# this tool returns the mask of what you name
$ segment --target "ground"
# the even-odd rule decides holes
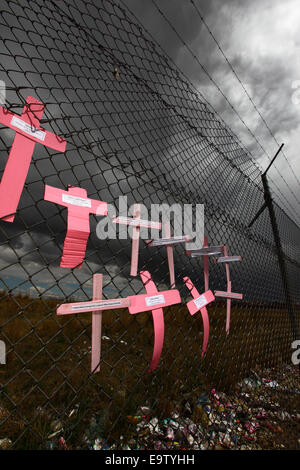
[[[153,343],[153,326],[150,312],[130,317],[126,311],[111,311],[103,316],[103,327],[101,373],[90,375],[90,314],[67,318],[57,317],[55,311],[59,300],[34,299],[24,296],[10,297],[3,293],[0,303],[0,317],[1,335],[8,346],[7,365],[0,368],[0,447],[13,449],[142,448],[148,449],[159,448],[230,448],[299,449],[299,422],[300,404],[298,367],[292,367],[288,316],[281,306],[235,305],[232,310],[231,332],[228,338],[225,332],[225,309],[222,303],[209,308],[211,334],[207,355],[201,360],[202,326],[200,316],[190,317],[185,306],[165,309],[165,340],[161,363],[156,371],[147,374]]]

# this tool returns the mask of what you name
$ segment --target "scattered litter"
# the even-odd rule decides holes
[[[118,429],[110,439],[106,438],[111,424],[109,410],[104,408],[84,419],[85,426],[75,448],[71,440],[72,436],[68,431],[78,418],[80,406],[77,404],[59,419],[53,419],[50,412],[40,407],[36,407],[36,416],[50,417],[50,431],[46,445],[47,450],[87,449],[92,450],[209,450],[235,449],[244,450],[279,449],[300,449],[299,433],[300,419],[298,394],[299,370],[291,366],[285,366],[278,370],[251,371],[251,375],[240,381],[231,393],[225,393],[216,387],[206,391],[199,387],[189,391],[183,388],[181,397],[176,400],[165,414],[156,411],[149,403],[139,404],[131,410],[131,414],[124,414],[119,437]],[[2,435],[0,442],[0,450],[9,449],[12,445],[11,439]],[[125,388],[117,390],[118,399],[123,403],[127,395]],[[0,417],[5,419],[6,411],[0,406]]]
[[[60,437],[59,442],[59,447],[64,450],[68,450],[68,448],[66,444],[65,439],[62,437]]]
[[[276,380],[272,377],[272,370],[262,371],[261,376],[255,371],[251,371],[251,376],[247,377],[238,383],[235,391],[231,395],[213,388],[208,392],[203,391],[194,399],[189,399],[189,394],[183,395],[181,402],[169,416],[157,417],[149,406],[142,405],[137,408],[136,414],[127,416],[127,421],[130,428],[130,437],[125,438],[124,432],[118,443],[110,444],[100,437],[89,443],[89,448],[110,450],[114,449],[133,450],[211,450],[231,449],[250,450],[259,450],[269,448],[283,449],[287,446],[282,442],[276,442],[283,433],[283,425],[294,426],[300,418],[299,410],[285,410],[278,401],[285,394],[297,393],[298,388],[287,388],[285,378],[289,374],[294,374],[293,368],[287,365],[282,374],[282,382],[277,373]],[[296,440],[296,447],[300,443]]]
[[[12,441],[10,439],[6,438],[2,439],[0,439],[0,449],[3,450],[8,450],[12,444]]]
[[[54,422],[53,420],[50,426],[50,427],[53,432],[48,436],[48,439],[52,439],[57,436],[63,432],[63,427],[62,423],[58,420],[55,420]]]
[[[278,382],[274,381],[272,381],[267,383],[266,382],[266,386],[268,386],[272,388],[278,388],[279,386]]]

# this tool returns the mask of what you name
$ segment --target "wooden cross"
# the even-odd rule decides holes
[[[140,219],[140,204],[134,204],[133,213],[133,218],[120,216],[115,218],[113,221],[115,223],[128,225],[133,226],[132,243],[131,266],[130,276],[136,276],[138,268],[139,241],[140,235],[140,228],[143,227],[161,230],[161,223],[153,221],[146,220]]]
[[[90,232],[89,217],[90,213],[101,215],[107,215],[107,203],[102,201],[87,198],[87,193],[85,189],[74,187],[69,187],[67,191],[61,189],[46,185],[44,199],[51,202],[64,206],[68,208],[67,227],[67,231],[64,243],[63,252],[60,267],[69,268],[81,267],[85,255],[87,243]]]
[[[174,261],[173,246],[177,244],[182,244],[187,242],[191,239],[187,235],[171,237],[171,230],[170,223],[169,221],[164,224],[165,234],[165,238],[149,240],[146,241],[146,245],[154,247],[161,246],[166,246],[170,278],[170,282],[171,288],[175,288],[175,278]]]
[[[147,271],[141,271],[140,274],[141,278],[147,292],[147,294],[138,295],[129,297],[130,299],[129,314],[135,314],[151,310],[153,319],[154,331],[154,345],[152,359],[148,371],[149,372],[153,371],[158,365],[163,347],[164,337],[164,321],[163,308],[172,305],[177,304],[181,302],[179,291],[174,289],[160,292],[158,292],[149,272]]]
[[[241,256],[228,256],[228,250],[226,245],[224,245],[223,250],[224,256],[219,258],[213,261],[220,263],[225,263],[226,274],[227,284],[227,292],[221,291],[215,291],[215,297],[221,297],[227,299],[226,304],[226,330],[227,336],[229,333],[230,326],[231,306],[231,299],[243,300],[243,294],[235,293],[231,292],[232,285],[230,277],[230,272],[229,263],[234,262],[238,262],[242,260]]]
[[[209,290],[204,293],[205,294],[200,295],[192,282],[189,277],[184,277],[184,281],[191,294],[194,299],[187,303],[187,308],[192,316],[200,310],[201,315],[202,317],[204,332],[202,348],[202,357],[203,357],[207,349],[209,338],[209,318],[206,306],[210,303],[215,300],[213,293]]]
[[[36,142],[59,152],[64,152],[66,148],[66,141],[52,133],[39,127],[44,109],[44,104],[36,99],[29,96],[26,100],[21,117],[0,106],[0,123],[16,131],[16,133],[2,177],[0,185],[0,219],[9,222],[13,222],[25,183]]]
[[[208,257],[212,255],[216,255],[224,253],[223,252],[223,246],[208,246],[208,238],[205,234],[204,239],[203,247],[199,249],[187,250],[186,249],[186,254],[192,257],[193,258],[202,256],[204,260],[204,273],[205,291],[209,290],[209,262]]]
[[[130,306],[130,297],[126,298],[102,300],[102,296],[103,274],[95,274],[93,277],[93,301],[63,304],[58,307],[57,312],[58,315],[65,315],[92,312],[92,336],[91,359],[91,372],[96,373],[100,371],[101,347],[102,316],[102,310],[108,310],[126,308]]]

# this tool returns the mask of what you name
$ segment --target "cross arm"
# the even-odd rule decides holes
[[[0,123],[8,127],[20,134],[36,142],[63,153],[66,149],[66,140],[57,136],[53,133],[39,127],[39,123],[35,117],[36,112],[42,113],[44,107],[43,103],[40,102],[31,97],[27,97],[26,103],[28,105],[28,110],[20,117],[0,106]],[[31,111],[30,105],[34,105],[33,104],[41,107],[38,111]]]
[[[85,302],[80,302],[64,304],[60,305],[57,310],[57,314],[59,315],[74,314],[84,312],[93,312],[101,310],[110,310],[118,308],[118,309],[123,308],[128,308],[130,305],[130,297],[122,299],[118,299],[100,300]]]

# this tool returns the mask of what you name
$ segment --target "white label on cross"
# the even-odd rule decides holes
[[[109,302],[105,301],[99,302],[96,302],[88,304],[74,305],[72,306],[72,310],[83,310],[93,308],[101,308],[105,307],[118,306],[122,305],[122,301],[120,300],[113,300]]]
[[[210,247],[206,247],[199,249],[191,250],[190,253],[191,257],[194,257],[208,255],[217,255],[222,253],[222,246],[212,246]]]
[[[207,302],[206,298],[202,295],[196,299],[194,299],[194,303],[195,305],[198,309],[202,307],[207,304]]]
[[[63,193],[62,196],[62,201],[70,204],[84,207],[88,207],[91,208],[91,200],[75,196],[70,195]]]
[[[152,241],[152,246],[166,245],[171,244],[181,243],[186,242],[186,237],[184,236],[176,236],[172,238],[165,238],[157,239]]]
[[[13,126],[21,130],[27,134],[32,136],[42,141],[46,140],[45,139],[46,133],[40,130],[39,130],[30,124],[25,122],[17,117],[13,116],[11,123]]]
[[[152,306],[160,304],[164,304],[165,303],[165,299],[163,295],[155,295],[157,296],[146,297],[145,301],[147,306]]]
[[[232,293],[224,293],[223,296],[226,297],[231,298],[235,298],[239,299],[240,294]]]
[[[219,257],[217,260],[218,263],[229,262],[241,261],[240,260],[240,256],[228,256],[224,257]]]
[[[157,228],[157,226],[158,222],[155,222],[147,220],[127,217],[123,216],[120,216],[116,218],[119,223],[125,223],[129,225],[139,226],[142,225],[150,227]]]

